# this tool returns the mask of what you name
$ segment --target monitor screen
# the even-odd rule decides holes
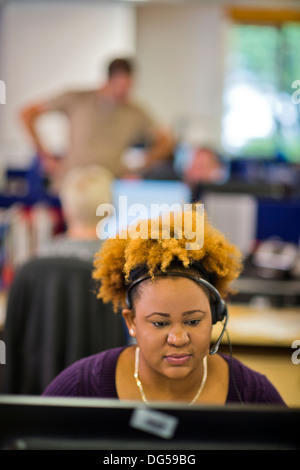
[[[138,402],[123,402],[116,400],[77,398],[62,398],[1,395],[0,400],[0,449],[28,449],[37,450],[41,449],[116,450],[131,451],[146,450],[167,451],[178,455],[178,451],[213,449],[300,449],[299,431],[300,419],[300,409],[291,409],[284,407],[259,405],[190,406],[179,404],[157,403],[151,406]]]
[[[113,236],[120,231],[127,227],[129,223],[136,219],[151,219],[156,218],[161,214],[166,211],[172,210],[178,205],[182,207],[186,204],[191,203],[192,197],[190,188],[184,183],[180,181],[148,180],[134,180],[118,179],[114,181],[112,190],[113,204],[115,211],[116,224],[110,219],[104,228],[104,232],[107,238]]]

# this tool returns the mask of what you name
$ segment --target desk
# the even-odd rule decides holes
[[[228,329],[232,343],[236,344],[252,346],[286,347],[291,348],[292,342],[296,339],[300,339],[300,307],[282,308],[266,307],[238,304],[229,304],[228,307],[229,316]]]
[[[294,351],[291,347],[293,341],[300,338],[300,308],[262,308],[240,304],[228,304],[229,319],[228,330],[233,349],[233,356],[242,361],[245,365],[266,375],[280,393],[289,406],[300,406],[300,365],[294,365],[291,358]],[[216,339],[221,330],[221,324],[216,324],[213,329],[212,339]],[[222,343],[221,352],[228,353],[227,339],[225,334]]]

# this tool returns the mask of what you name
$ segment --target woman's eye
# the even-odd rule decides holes
[[[153,322],[153,325],[158,328],[161,328],[167,325],[169,323],[165,322]]]
[[[200,322],[200,320],[189,320],[191,321],[187,321],[186,324],[188,324],[190,326],[197,326]]]

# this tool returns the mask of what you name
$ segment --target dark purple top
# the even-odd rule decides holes
[[[118,399],[115,380],[116,365],[120,354],[126,346],[107,350],[91,356],[79,360],[60,373],[49,385],[42,394],[46,396],[85,397],[90,397],[112,399]],[[235,403],[240,402],[240,397],[243,403],[255,403],[281,405],[285,405],[283,400],[275,388],[264,375],[254,371],[243,364],[239,360],[223,355],[224,359],[232,366],[230,375],[229,386],[226,403]]]

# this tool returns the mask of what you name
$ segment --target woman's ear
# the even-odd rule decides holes
[[[131,337],[135,337],[136,336],[135,317],[133,310],[129,309],[123,309],[122,311],[122,315],[124,319],[130,335]]]

